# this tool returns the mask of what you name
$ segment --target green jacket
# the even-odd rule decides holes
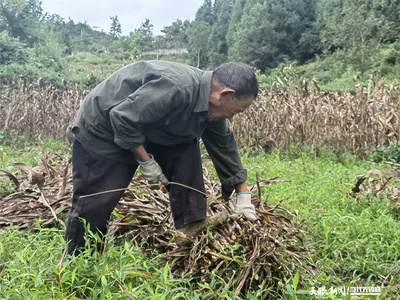
[[[136,160],[130,149],[143,145],[148,141],[158,144],[167,145],[189,142],[196,138],[201,138],[213,162],[222,184],[223,195],[225,199],[229,198],[236,184],[245,182],[247,178],[247,173],[242,164],[235,139],[232,132],[224,121],[208,122],[208,105],[211,85],[212,73],[181,64],[162,61],[141,61],[124,67],[117,71],[92,90],[82,103],[72,129],[76,139],[92,151],[108,158],[128,163],[135,164]]]

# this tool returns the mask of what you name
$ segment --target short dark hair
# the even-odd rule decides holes
[[[257,78],[252,68],[248,65],[243,63],[235,62],[230,62],[222,65],[217,68],[213,71],[213,78],[220,84],[224,86],[235,90],[236,98],[240,99],[243,96],[252,96],[257,97],[259,89],[258,82]]]

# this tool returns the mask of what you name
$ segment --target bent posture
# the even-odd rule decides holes
[[[249,220],[256,220],[256,215],[246,183],[247,173],[242,164],[234,137],[225,121],[249,107],[258,94],[258,84],[255,74],[248,65],[240,63],[227,63],[212,71],[205,71],[181,64],[162,61],[141,61],[124,67],[117,71],[92,90],[82,103],[72,129],[74,138],[72,159],[74,192],[65,237],[70,253],[85,246],[84,236],[85,232],[83,219],[89,225],[91,230],[104,235],[107,230],[107,223],[113,210],[122,196],[123,191],[104,193],[89,197],[80,197],[88,194],[128,187],[138,165],[143,176],[150,184],[164,184],[169,192],[170,202],[175,228],[186,235],[195,235],[206,225],[225,221],[226,215],[206,218],[206,197],[202,194],[178,185],[169,185],[168,181],[178,182],[204,192],[204,187],[199,140],[201,138],[212,160],[222,185],[222,195],[227,201],[235,189],[237,201],[235,211],[242,214]]]

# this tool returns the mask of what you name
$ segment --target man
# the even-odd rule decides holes
[[[213,71],[203,71],[183,64],[161,61],[141,61],[122,68],[114,73],[89,93],[80,108],[72,129],[74,135],[73,152],[73,177],[74,193],[65,236],[70,254],[85,245],[84,236],[85,232],[84,223],[88,224],[92,231],[105,235],[108,220],[113,210],[122,196],[123,191],[102,193],[88,197],[83,196],[110,190],[127,188],[138,166],[144,178],[151,184],[162,184],[168,189],[175,228],[185,236],[194,236],[207,226],[225,222],[229,216],[224,214],[206,218],[206,195],[182,186],[169,185],[169,181],[184,184],[205,193],[199,144],[201,137],[212,160],[222,184],[222,195],[227,201],[234,190],[237,194],[236,212],[242,214],[249,220],[256,220],[255,208],[251,203],[251,195],[246,185],[247,173],[242,164],[234,137],[225,120],[247,109],[257,96],[258,90],[257,78],[249,66],[241,63],[227,63]]]

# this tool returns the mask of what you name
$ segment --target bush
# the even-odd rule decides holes
[[[378,147],[373,149],[372,150],[371,157],[374,162],[378,162],[387,161],[395,163],[400,163],[400,141],[396,143],[388,146],[389,147],[383,148]]]
[[[63,76],[62,74],[54,70],[38,66],[36,63],[32,63],[20,64],[13,63],[8,65],[0,65],[0,76],[1,80],[0,83],[4,83],[8,81],[12,81],[18,78],[22,78],[31,81],[36,81],[40,78],[45,81],[49,83],[57,83],[57,84],[61,83]]]
[[[25,63],[28,59],[28,54],[26,50],[26,46],[24,43],[20,42],[18,38],[9,37],[7,31],[2,31],[0,34],[0,65],[5,65],[13,63]]]

